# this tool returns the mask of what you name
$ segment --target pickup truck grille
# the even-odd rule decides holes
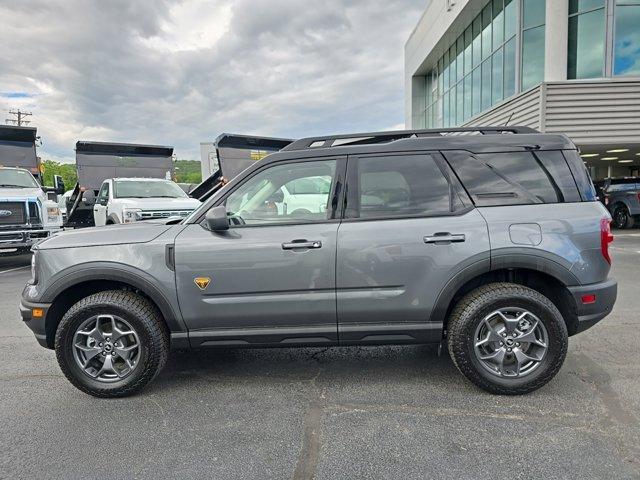
[[[25,204],[24,202],[8,202],[0,202],[0,225],[23,225],[27,223],[26,219]]]
[[[157,219],[162,218],[177,217],[181,217],[186,218],[191,212],[191,210],[186,210],[166,211],[144,211],[140,213],[140,218],[143,220]]]

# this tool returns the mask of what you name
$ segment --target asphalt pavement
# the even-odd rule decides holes
[[[232,350],[172,354],[164,371],[147,389],[133,398],[103,401],[83,394],[69,384],[58,369],[54,352],[41,348],[18,315],[19,294],[29,275],[29,257],[0,258],[0,478],[52,478],[77,479],[172,478],[263,479],[449,478],[462,479],[493,478],[528,479],[570,478],[614,480],[640,478],[640,293],[640,230],[617,234],[612,251],[615,265],[611,274],[619,280],[619,297],[613,313],[593,329],[571,338],[567,361],[555,379],[542,389],[522,397],[498,397],[479,391],[456,371],[447,355],[438,358],[436,349],[426,346],[341,348]]]

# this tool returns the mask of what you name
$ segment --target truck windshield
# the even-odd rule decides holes
[[[39,185],[31,174],[24,170],[0,169],[0,188],[4,187],[5,188],[39,188]]]
[[[187,198],[186,194],[178,185],[171,181],[141,180],[129,181],[114,181],[114,198]]]

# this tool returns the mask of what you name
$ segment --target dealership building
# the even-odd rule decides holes
[[[431,0],[405,45],[405,101],[406,125],[411,128],[437,128],[463,126],[526,125],[545,132],[567,133],[578,146],[594,178],[640,174],[640,0]]]

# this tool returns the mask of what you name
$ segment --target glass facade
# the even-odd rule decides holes
[[[516,90],[515,66],[516,62],[516,40],[518,28],[518,4],[520,0],[493,0],[486,3],[482,10],[437,62],[436,66],[426,78],[426,107],[422,124],[426,127],[446,127],[458,125],[503,99],[514,94]]]
[[[507,98],[540,84],[544,80],[546,0],[484,0],[477,15],[435,63],[434,68],[423,78],[426,94],[421,95],[413,114],[414,128],[451,127],[462,124]],[[557,48],[568,48],[567,79],[589,79],[616,76],[640,76],[640,0],[569,0],[568,23],[568,44]]]

